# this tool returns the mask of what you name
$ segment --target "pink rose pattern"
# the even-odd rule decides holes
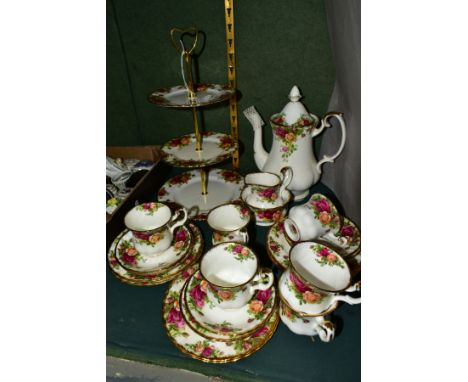
[[[274,222],[279,221],[282,217],[282,210],[276,210],[274,211],[270,210],[266,210],[262,211],[262,210],[257,213],[257,219],[261,221],[262,222]]]
[[[118,251],[119,257],[121,261],[125,264],[134,265],[138,262],[137,261],[141,259],[141,256],[135,248],[132,241],[130,240],[123,240],[119,246]]]
[[[218,145],[221,148],[226,150],[231,148],[232,147],[234,143],[233,139],[229,136],[221,136],[220,141]]]
[[[272,203],[276,200],[277,200],[278,196],[275,189],[274,188],[254,187],[253,186],[253,191],[256,193],[260,200],[268,203]]]
[[[323,196],[319,194],[314,194],[310,200],[309,204],[313,212],[315,217],[321,222],[322,226],[327,227],[334,229],[338,228],[340,223],[340,218],[335,208],[328,199]]]
[[[186,331],[186,324],[182,314],[180,310],[179,299],[180,295],[179,292],[173,291],[166,297],[165,302],[163,306],[163,313],[166,318],[167,322],[167,327],[171,335],[171,336],[175,338],[179,336],[188,337],[189,335]]]
[[[182,174],[177,175],[170,179],[169,184],[171,185],[175,185],[179,186],[179,185],[188,183],[188,181],[195,175],[189,172],[187,172]]]
[[[311,130],[314,121],[307,115],[302,115],[293,125],[287,125],[283,114],[277,114],[271,117],[271,122],[276,139],[279,139],[282,145],[281,150],[283,159],[288,159],[291,155],[291,154],[297,150],[297,141],[298,137],[304,138]]]
[[[168,329],[171,337],[175,338],[181,336],[189,338],[190,334],[186,332],[187,327],[179,306],[179,301],[180,295],[178,291],[172,291],[167,297],[163,308],[166,319]],[[269,334],[270,330],[269,325],[264,325],[249,337],[226,342],[226,345],[233,348],[236,354],[242,354],[254,347],[263,343],[265,337]],[[207,339],[203,340],[198,340],[193,343],[184,343],[183,346],[192,353],[207,359],[213,359],[225,356],[224,352],[216,347],[216,343]],[[271,301],[271,290],[266,291],[262,291],[256,295],[258,302],[263,303]]]
[[[220,173],[221,177],[227,182],[232,183],[234,183],[239,184],[242,179],[242,178],[237,172],[226,170],[221,170]]]
[[[319,244],[314,244],[309,247],[315,252],[315,253],[318,258],[314,259],[322,266],[337,266],[341,268],[345,268],[344,263],[338,256],[335,252],[326,247]]]
[[[253,254],[250,249],[240,244],[239,244],[232,243],[225,246],[224,249],[228,251],[229,253],[233,253],[235,255],[235,259],[242,262],[244,261],[251,260],[255,260],[255,256]]]
[[[191,141],[192,137],[189,135],[185,136],[184,136],[177,138],[175,138],[169,141],[168,144],[171,148],[177,148],[179,149],[183,147],[188,145]]]
[[[323,300],[323,296],[319,293],[315,291],[307,285],[292,272],[290,272],[289,279],[286,284],[287,288],[293,293],[298,300],[300,304],[313,303],[319,303]]]
[[[145,214],[149,216],[153,216],[154,212],[156,212],[158,209],[159,208],[159,204],[154,202],[147,202],[149,203],[144,203],[137,206],[134,208],[138,211],[142,211],[146,213]]]

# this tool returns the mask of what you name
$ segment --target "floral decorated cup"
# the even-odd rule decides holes
[[[289,167],[285,167],[280,170],[281,176],[271,173],[265,172],[251,173],[246,175],[244,179],[246,192],[243,193],[246,202],[258,208],[262,208],[267,209],[276,207],[281,204],[281,199],[287,198],[288,196],[285,192],[286,188],[292,180],[292,169]]]
[[[248,243],[248,234],[245,228],[250,221],[250,210],[243,206],[235,204],[225,204],[212,209],[207,216],[207,223],[213,231],[213,236],[212,241],[213,245],[229,241],[232,242]]]
[[[316,193],[312,195],[309,201],[304,204],[299,206],[295,206],[290,209],[288,219],[285,220],[285,230],[288,237],[294,242],[308,240],[314,240],[329,232],[337,234],[340,232],[341,224],[341,218],[335,206],[328,198],[321,194]]]
[[[353,304],[359,304],[361,299],[342,294],[339,292],[352,292],[360,290],[360,282],[351,286],[351,273],[348,265],[342,257],[328,247],[314,242],[301,242],[292,247],[290,253],[290,265],[280,278],[279,287],[280,295],[294,311],[302,316],[315,316],[327,314],[336,308],[338,300]]]
[[[284,217],[287,213],[287,206],[292,198],[292,193],[287,189],[283,191],[282,196],[277,198],[273,204],[269,207],[265,208],[263,202],[253,194],[250,188],[254,186],[245,186],[241,194],[241,199],[246,203],[250,210],[254,212],[256,220],[256,225],[261,226],[270,226]]]
[[[251,299],[256,291],[269,289],[273,285],[274,277],[271,271],[266,272],[259,270],[258,258],[250,248],[240,243],[232,242],[227,242],[215,246],[208,251],[203,257],[200,264],[200,272],[203,278],[207,283],[207,297],[210,302],[224,309],[229,309],[240,308],[246,305]]]
[[[172,213],[171,209],[165,204],[158,202],[151,202],[138,205],[131,209],[124,218],[125,226],[132,232],[134,244],[137,251],[142,255],[154,255],[163,252],[169,248],[172,242],[174,229],[186,223],[187,217],[187,212],[185,208],[181,208]]]
[[[312,317],[303,317],[297,314],[282,301],[280,303],[280,317],[283,323],[295,334],[309,336],[313,339],[313,337],[318,335],[323,342],[329,342],[334,339],[335,329],[334,325],[331,321],[327,320],[322,316]]]

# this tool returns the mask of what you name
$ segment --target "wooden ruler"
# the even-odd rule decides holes
[[[231,88],[236,89],[236,77],[235,54],[234,27],[234,0],[225,0],[225,12],[226,34],[227,53],[228,73],[228,81]],[[234,140],[238,142],[238,132],[237,109],[237,96],[235,92],[230,98],[229,102],[231,135]],[[239,168],[239,148],[232,154],[232,163],[233,169],[238,170]]]

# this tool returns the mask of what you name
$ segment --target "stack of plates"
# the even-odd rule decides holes
[[[264,346],[273,335],[279,322],[276,291],[275,286],[265,291],[258,291],[246,306],[236,309],[223,309],[211,303],[207,298],[203,289],[205,285],[198,269],[198,263],[187,269],[184,273],[176,278],[169,287],[166,293],[163,304],[163,320],[167,334],[178,349],[191,357],[205,362],[218,363],[232,362],[247,357]]]

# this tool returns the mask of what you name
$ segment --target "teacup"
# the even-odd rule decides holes
[[[280,303],[280,317],[283,323],[295,334],[309,336],[313,339],[314,336],[318,335],[323,342],[329,342],[334,339],[335,329],[334,325],[331,321],[327,320],[322,316],[312,317],[303,317],[297,314],[282,301]]]
[[[212,247],[203,257],[200,264],[200,272],[202,276],[208,283],[206,290],[208,300],[219,307],[226,309],[231,309],[243,307],[250,301],[256,291],[269,289],[272,286],[274,279],[273,273],[259,270],[258,258],[250,248],[240,243],[232,242],[227,242]]]
[[[282,196],[277,198],[274,203],[268,208],[264,207],[264,203],[255,196],[251,191],[250,186],[245,186],[241,194],[241,198],[244,203],[246,203],[250,210],[254,212],[256,220],[256,225],[263,226],[270,226],[284,217],[287,213],[287,206],[292,198],[292,193],[287,189],[283,191]]]
[[[267,172],[250,173],[245,176],[244,180],[246,193],[243,189],[244,198],[246,202],[258,208],[269,208],[276,207],[281,203],[279,199],[288,197],[285,193],[286,188],[292,180],[292,169],[289,167],[285,167],[281,169],[281,177],[275,174]]]
[[[342,257],[330,248],[314,241],[296,243],[290,250],[290,265],[280,278],[279,287],[281,297],[288,303],[291,308],[302,316],[315,316],[327,314],[336,308],[338,300],[353,304],[359,304],[361,299],[342,294],[339,292],[351,292],[360,290],[360,282],[351,286],[351,273],[348,265]]]
[[[187,212],[185,208],[181,208],[172,213],[171,209],[165,204],[158,202],[148,202],[136,206],[127,213],[124,219],[125,226],[132,232],[134,244],[137,251],[143,255],[154,255],[163,252],[169,248],[172,242],[174,229],[186,223],[187,217]],[[183,216],[180,220],[181,214]]]
[[[299,206],[295,206],[290,209],[288,217],[284,223],[286,233],[290,240],[294,242],[308,240],[314,240],[330,232],[339,233],[341,226],[341,218],[335,206],[328,198],[321,194],[316,193],[312,195],[308,202]]]
[[[212,209],[207,216],[207,223],[213,231],[213,236],[212,241],[213,245],[228,241],[246,243],[248,242],[248,234],[245,228],[250,221],[250,210],[243,206],[235,204],[225,204]]]

